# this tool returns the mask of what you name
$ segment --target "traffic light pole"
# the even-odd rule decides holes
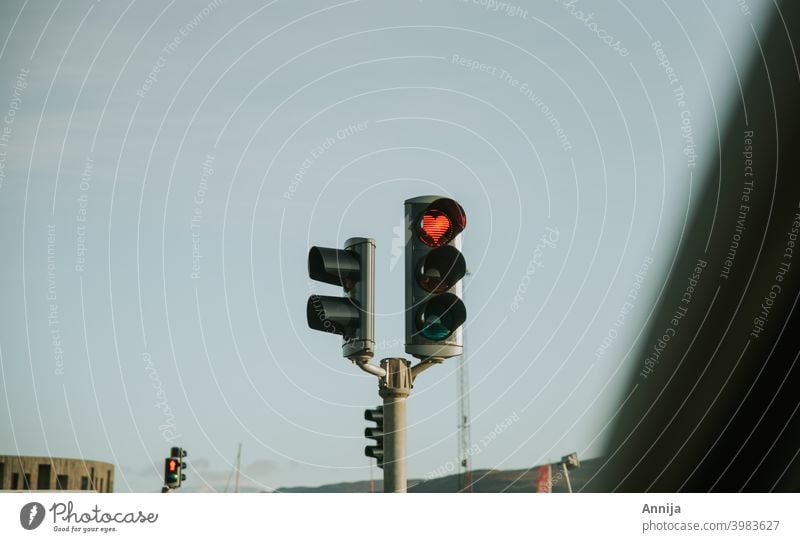
[[[406,401],[411,392],[412,384],[412,373],[409,361],[402,358],[386,358],[381,361],[381,367],[385,372],[379,383],[380,389],[379,394],[383,398],[384,428],[385,432],[384,443],[384,493],[405,493],[407,489],[406,468]]]
[[[568,491],[568,493],[572,493],[572,488],[569,476],[569,471],[566,463],[562,463],[561,466],[562,466],[562,470],[566,483]]]
[[[423,361],[412,367],[408,360],[401,358],[386,358],[381,361],[380,367],[372,366],[367,360],[356,363],[362,370],[379,377],[379,394],[383,399],[383,465],[384,493],[407,493],[406,460],[406,436],[407,418],[406,401],[412,389],[414,378],[421,372],[441,362],[440,359]]]
[[[384,492],[403,493],[407,491],[406,466],[406,401],[410,394],[415,377],[425,370],[463,352],[462,328],[467,316],[460,283],[467,271],[459,236],[466,228],[466,214],[462,206],[453,199],[437,196],[422,196],[405,201],[406,246],[405,257],[406,353],[421,361],[414,366],[405,358],[384,358],[378,366],[370,364],[375,352],[374,332],[375,246],[374,239],[355,237],[344,242],[344,249],[314,246],[309,249],[308,266],[310,279],[344,288],[345,297],[311,295],[306,306],[307,324],[314,330],[343,335],[342,355],[363,370],[379,379],[379,393],[383,400],[383,407],[365,411],[365,419],[378,425],[366,428],[365,437],[376,441],[365,448],[365,456],[376,459],[384,474]]]

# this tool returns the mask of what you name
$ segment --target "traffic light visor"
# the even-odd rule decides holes
[[[343,287],[347,291],[352,289],[358,277],[360,269],[360,263],[357,257],[350,251],[316,246],[310,249],[308,257],[308,265],[309,277],[314,280]]]
[[[383,408],[384,407],[380,406],[375,409],[365,410],[364,417],[367,421],[375,422],[380,424],[383,420]]]
[[[359,323],[359,310],[350,299],[329,296],[311,295],[307,302],[307,323],[311,329],[348,336]]]

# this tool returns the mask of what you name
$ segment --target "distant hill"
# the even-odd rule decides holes
[[[473,492],[480,493],[519,492],[535,492],[538,466],[529,469],[515,470],[472,470]],[[276,492],[297,493],[363,493],[371,491],[369,480],[325,485],[317,487],[292,487],[278,488]],[[459,491],[458,474],[427,480],[408,480],[410,493],[454,493]],[[581,461],[581,468],[570,472],[570,480],[574,491],[579,491],[604,463],[602,457]],[[558,465],[553,465],[553,493],[567,493],[566,485]],[[382,492],[382,480],[375,480],[375,492]]]

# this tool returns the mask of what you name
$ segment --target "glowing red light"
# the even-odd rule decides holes
[[[168,468],[170,472],[178,470],[177,469],[177,461],[173,460],[170,460],[168,466]]]
[[[429,246],[437,247],[445,244],[449,242],[453,236],[452,232],[453,225],[449,216],[445,213],[436,209],[429,209],[423,214],[422,221],[422,231],[420,235],[420,239]]]

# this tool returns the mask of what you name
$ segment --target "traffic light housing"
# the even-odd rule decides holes
[[[461,234],[466,226],[466,215],[461,205],[453,199],[436,196],[422,196],[405,201],[406,245],[405,259],[406,295],[406,353],[423,360],[440,360],[460,355],[463,351],[462,326],[466,320],[466,308],[462,300],[462,286],[461,281],[466,274],[466,263],[461,251]]]
[[[580,462],[578,458],[577,453],[572,453],[562,457],[560,462],[565,465],[568,470],[572,470],[576,469],[580,467]]]
[[[310,329],[342,335],[343,339],[342,349],[343,357],[356,361],[368,361],[374,356],[374,275],[375,243],[373,239],[363,238],[351,238],[346,241],[343,249],[338,249],[314,246],[310,249],[308,257],[308,270],[310,278],[314,280],[340,286],[344,289],[345,297],[338,297],[315,295],[310,296],[307,303],[307,321]]]
[[[367,421],[375,422],[377,427],[367,427],[365,430],[365,437],[376,441],[375,445],[370,445],[365,447],[365,456],[376,459],[379,468],[383,468],[383,460],[384,456],[383,443],[384,435],[383,412],[383,406],[379,406],[374,409],[365,410],[364,416]]]
[[[186,451],[179,447],[172,447],[170,453],[170,457],[165,459],[164,484],[167,488],[174,489],[180,487],[182,482],[187,478],[183,471],[186,467],[186,463],[182,460],[188,455]]]
[[[164,485],[173,489],[180,486],[181,478],[181,461],[177,458],[173,457],[165,458],[165,470]]]

